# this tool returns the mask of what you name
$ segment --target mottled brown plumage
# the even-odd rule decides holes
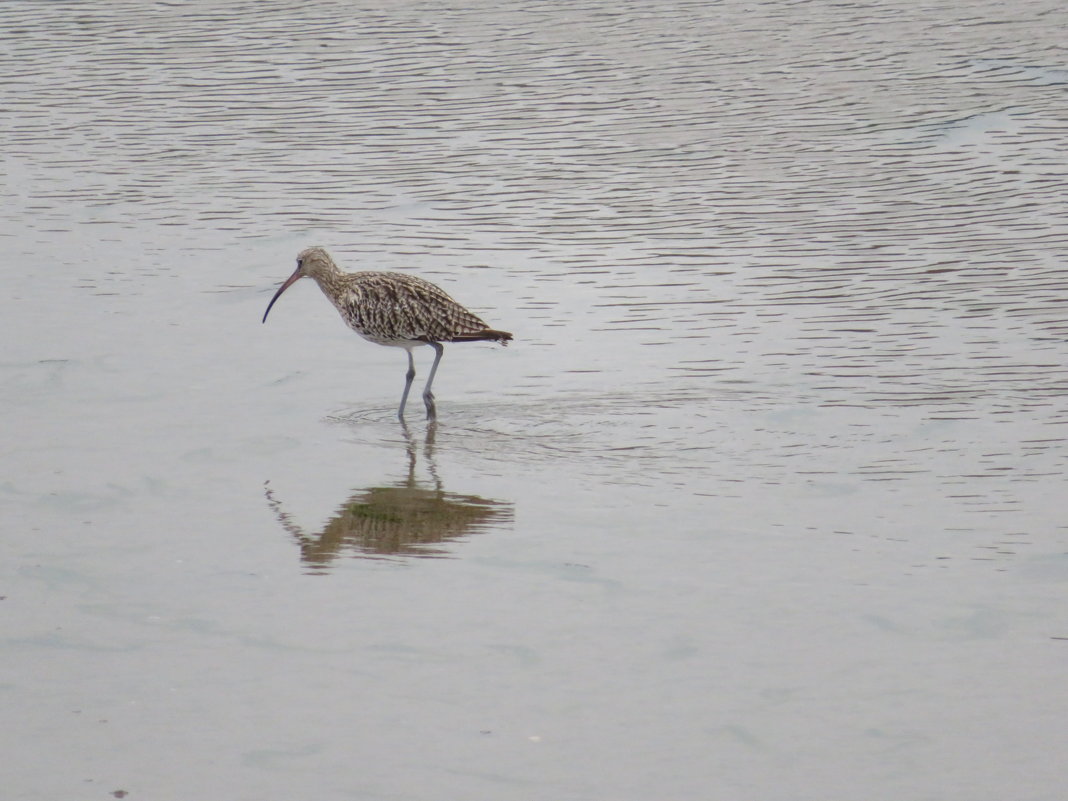
[[[424,279],[403,273],[370,271],[344,274],[322,247],[312,247],[301,252],[297,259],[297,269],[282,285],[271,300],[263,317],[264,323],[275,302],[286,289],[302,277],[311,277],[337,309],[347,324],[362,337],[377,344],[405,348],[408,354],[409,368],[398,414],[402,419],[406,402],[415,373],[412,348],[421,345],[430,345],[437,352],[423,395],[429,420],[437,417],[431,386],[443,353],[443,342],[492,341],[505,345],[513,338],[511,333],[489,328],[485,322],[459,304],[440,288]]]

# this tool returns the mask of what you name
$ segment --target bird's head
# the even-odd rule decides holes
[[[297,256],[297,267],[290,277],[282,284],[271,300],[263,317],[263,322],[265,322],[270,311],[274,304],[286,289],[301,278],[307,276],[319,281],[328,276],[336,274],[339,270],[325,249],[321,247],[315,246],[304,250]]]

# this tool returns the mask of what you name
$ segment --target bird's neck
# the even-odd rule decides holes
[[[343,275],[337,267],[332,265],[317,265],[315,269],[309,276],[325,291],[329,288],[338,286]]]
[[[348,276],[336,268],[316,274],[313,278],[327,298],[340,308],[339,303],[352,291],[347,280]]]

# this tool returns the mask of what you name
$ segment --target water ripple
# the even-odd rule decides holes
[[[255,243],[320,231],[348,266],[417,267],[432,277],[477,271],[485,296],[515,299],[506,312],[532,355],[525,373],[510,377],[516,412],[532,418],[523,436],[547,451],[571,448],[580,430],[608,460],[717,450],[712,428],[688,427],[662,440],[629,442],[611,404],[550,404],[532,395],[619,389],[620,396],[685,397],[695,413],[717,408],[717,392],[743,387],[786,407],[919,413],[929,422],[1010,420],[1028,430],[1059,432],[1068,418],[1068,205],[1068,119],[1061,33],[1068,24],[1063,5],[1044,1],[1009,19],[993,0],[923,10],[902,2],[818,4],[579,2],[562,9],[510,2],[424,14],[420,6],[266,0],[214,9],[169,4],[0,3],[11,34],[1,55],[7,90],[0,125],[5,137],[4,237],[41,241],[83,227],[127,233],[150,226]],[[862,477],[909,475],[919,468],[891,460],[855,468]],[[91,293],[112,293],[123,276],[95,275],[78,284]],[[244,266],[241,278],[215,279],[217,291],[264,281]]]

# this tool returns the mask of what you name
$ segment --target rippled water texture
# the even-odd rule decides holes
[[[938,799],[1060,801],[1065,783],[1068,544],[1064,477],[1068,460],[1068,8],[1061,2],[600,2],[0,2],[2,319],[0,608],[6,665],[0,685],[11,798],[446,799]],[[515,340],[508,348],[450,344],[435,383],[440,424],[394,419],[406,365],[401,351],[370,346],[349,332],[308,280],[287,291],[263,326],[259,317],[301,248],[323,244],[345,269],[409,270],[434,281]]]

